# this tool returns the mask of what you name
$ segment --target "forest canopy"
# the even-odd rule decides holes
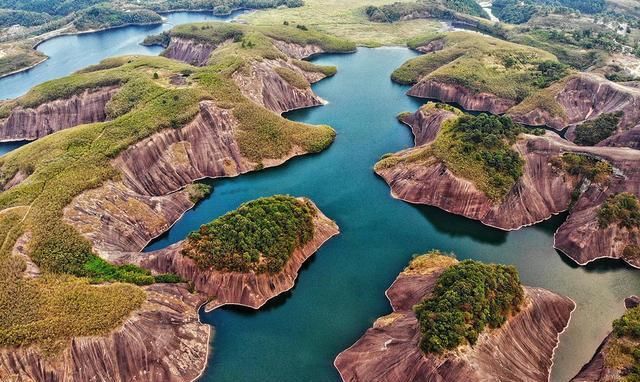
[[[441,353],[465,344],[474,344],[485,328],[498,328],[503,325],[509,316],[519,311],[524,299],[524,292],[521,286],[518,271],[512,266],[485,264],[470,259],[447,268],[439,278],[431,297],[413,307],[419,322],[422,335],[420,346],[425,353]]]
[[[185,242],[183,254],[195,260],[200,268],[213,268],[218,270],[244,272],[254,271],[260,273],[276,273],[282,270],[295,249],[301,247],[312,239],[314,234],[314,217],[317,211],[310,201],[297,199],[290,196],[277,195],[272,197],[262,198],[243,204],[236,210],[228,213],[210,223],[201,226],[199,230],[191,233]]]

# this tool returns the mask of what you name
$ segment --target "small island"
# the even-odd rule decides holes
[[[567,325],[575,305],[570,299],[540,288],[522,287],[515,267],[466,260],[461,262],[439,251],[433,251],[425,255],[415,257],[386,292],[394,312],[379,319],[355,344],[338,355],[334,363],[344,381],[429,381],[433,380],[454,381],[547,380],[559,335]]]

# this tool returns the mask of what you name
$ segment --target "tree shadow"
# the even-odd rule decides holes
[[[453,238],[458,237],[468,237],[476,241],[487,244],[498,245],[505,243],[507,238],[508,232],[487,226],[477,221],[458,215],[453,214],[433,206],[419,205],[411,204],[421,215],[425,217],[438,232],[445,234]]]

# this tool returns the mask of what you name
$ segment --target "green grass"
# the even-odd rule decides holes
[[[212,268],[223,271],[238,272],[276,273],[282,270],[295,249],[301,247],[313,238],[315,209],[308,201],[302,201],[289,196],[278,195],[259,199],[243,204],[236,210],[228,213],[210,223],[201,226],[199,230],[191,233],[185,242],[183,254],[195,260],[199,268],[204,269]]]
[[[511,148],[519,135],[528,131],[523,127],[513,122],[509,117],[481,114],[477,116],[466,115],[454,108],[457,118],[452,118],[444,121],[436,138],[431,144],[415,148],[408,153],[401,153],[384,156],[375,166],[376,171],[387,169],[405,163],[417,163],[428,166],[438,162],[444,163],[455,176],[469,180],[494,203],[500,203],[514,186],[522,174],[524,166],[524,161],[516,151]],[[451,109],[451,106],[439,106],[439,104],[427,104],[424,108],[433,107]]]
[[[412,84],[424,79],[433,80],[442,83],[460,85],[476,93],[485,92],[510,100],[521,101],[538,89],[546,78],[548,71],[541,71],[541,66],[557,60],[552,54],[537,49],[467,32],[452,32],[443,37],[439,34],[419,38],[409,41],[413,48],[438,39],[443,39],[445,43],[444,49],[433,53],[429,53],[406,62],[392,74],[392,79],[405,84]]]
[[[299,73],[288,68],[281,67],[275,69],[278,75],[291,85],[299,89],[306,89],[310,88],[310,83]]]
[[[404,45],[408,39],[431,30],[435,31],[441,29],[441,24],[436,20],[413,20],[394,23],[381,23],[369,21],[365,12],[367,5],[380,6],[393,3],[395,0],[305,0],[303,7],[262,11],[239,16],[244,20],[253,25],[262,26],[282,26],[285,20],[293,27],[299,23],[315,30],[352,41],[359,45],[371,46],[392,45]]]
[[[180,128],[194,119],[198,112],[200,100],[212,100],[220,107],[230,110],[238,123],[235,132],[242,155],[260,166],[262,161],[280,159],[296,150],[316,152],[325,148],[334,140],[335,132],[329,126],[312,126],[287,120],[245,98],[231,78],[234,71],[247,69],[252,62],[273,55],[286,59],[266,35],[246,29],[244,37],[256,42],[250,46],[239,41],[226,46],[215,53],[210,66],[198,68],[162,57],[133,56],[108,60],[89,69],[38,86],[22,97],[0,107],[5,112],[16,105],[34,106],[59,97],[67,97],[83,90],[117,83],[122,87],[106,108],[113,120],[78,126],[49,135],[13,151],[0,158],[0,183],[4,183],[20,170],[30,175],[25,181],[0,194],[0,235],[3,244],[0,250],[0,302],[4,317],[0,319],[0,339],[4,345],[36,344],[45,347],[67,343],[71,336],[103,334],[115,327],[145,299],[143,291],[131,284],[94,287],[89,282],[118,281],[139,284],[161,281],[178,281],[172,274],[153,277],[139,267],[115,266],[97,258],[90,242],[71,226],[63,222],[63,209],[77,196],[110,180],[118,180],[119,175],[111,163],[123,150],[163,129]],[[11,248],[24,232],[30,232],[29,255],[46,275],[40,280],[28,280],[21,277],[24,264],[20,258],[11,256]],[[188,86],[172,86],[168,80],[172,75],[190,72]],[[192,186],[187,189],[193,201],[204,197],[208,191],[203,186]],[[73,314],[56,313],[58,308],[66,309],[66,303],[73,301],[81,305]],[[316,39],[316,32],[309,31],[309,39]]]

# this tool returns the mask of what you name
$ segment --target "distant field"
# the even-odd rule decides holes
[[[378,6],[395,2],[393,0],[305,0],[305,6],[297,8],[265,10],[252,13],[241,17],[249,23],[259,25],[280,25],[285,21],[302,24],[336,36],[350,39],[360,45],[370,46],[391,45],[404,45],[408,39],[430,32],[435,31],[441,28],[441,22],[433,20],[416,20],[393,23],[376,23],[368,21],[363,11],[364,7],[371,5]]]

